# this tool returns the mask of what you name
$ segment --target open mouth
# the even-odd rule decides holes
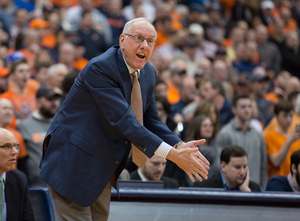
[[[142,53],[138,53],[137,56],[138,58],[143,59],[145,58],[145,54]]]

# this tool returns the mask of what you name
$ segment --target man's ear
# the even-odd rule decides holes
[[[226,170],[226,166],[227,164],[223,161],[221,161],[221,168],[222,172],[225,172]]]
[[[293,175],[296,174],[297,174],[297,172],[296,165],[294,164],[291,165],[291,170]]]
[[[233,105],[231,109],[233,114],[235,115],[236,113],[236,109]]]
[[[124,49],[124,45],[125,35],[123,34],[121,34],[119,38],[119,44],[121,49]]]

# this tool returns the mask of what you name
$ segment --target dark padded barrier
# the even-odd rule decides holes
[[[49,193],[48,188],[31,188],[30,191],[31,202],[35,220],[38,221],[55,221],[54,208],[53,202],[51,198]]]
[[[263,192],[261,193],[230,192],[209,190],[195,190],[191,189],[187,190],[161,189],[133,188],[120,188],[119,195],[115,189],[112,189],[112,198],[109,221],[195,221],[199,220],[212,221],[282,221],[286,220],[291,221],[299,221],[300,213],[300,194],[294,193]],[[53,203],[47,188],[30,189],[32,205],[35,220],[42,221],[55,221]]]

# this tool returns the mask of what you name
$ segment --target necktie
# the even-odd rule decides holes
[[[0,220],[2,220],[3,210],[3,203],[4,205],[3,199],[4,201],[3,196],[3,179],[4,178],[0,177]]]
[[[138,79],[138,71],[134,71],[131,75],[133,76],[133,82],[131,94],[131,108],[132,110],[135,114],[135,116],[140,123],[143,124],[143,114],[142,99],[140,85]],[[133,161],[139,168],[143,166],[146,161],[147,161],[148,157],[141,152],[137,147],[132,144],[131,146],[132,154],[132,159]]]

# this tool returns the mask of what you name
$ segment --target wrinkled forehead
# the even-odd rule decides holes
[[[134,34],[147,35],[147,37],[151,37],[156,39],[157,35],[156,31],[153,25],[147,21],[137,21],[133,23],[132,24],[129,30],[129,31]]]
[[[1,132],[0,135],[0,145],[3,145],[7,143],[13,144],[17,142],[16,138],[12,133],[8,132]]]

